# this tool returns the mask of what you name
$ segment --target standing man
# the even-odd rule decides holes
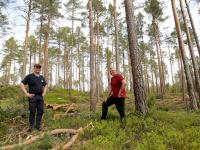
[[[39,64],[35,64],[34,67],[33,73],[30,74],[25,77],[22,81],[20,85],[20,86],[22,90],[28,98],[29,102],[29,108],[30,112],[29,121],[30,128],[29,129],[30,133],[32,131],[34,126],[35,126],[36,129],[40,131],[41,129],[41,122],[44,110],[44,102],[43,98],[46,94],[47,90],[47,85],[45,80],[43,76],[41,74],[40,76],[41,69],[41,65]],[[29,91],[26,90],[25,85],[28,85],[29,89]],[[35,115],[37,111],[36,120],[36,125],[35,122]]]
[[[108,107],[114,104],[115,104],[118,111],[120,115],[120,119],[123,126],[124,126],[125,108],[126,88],[125,90],[126,82],[123,76],[116,71],[115,69],[111,68],[110,69],[110,73],[112,77],[111,80],[111,91],[109,92],[109,96],[107,100],[102,103],[102,115],[103,116],[100,118],[105,120],[107,115],[108,109]]]

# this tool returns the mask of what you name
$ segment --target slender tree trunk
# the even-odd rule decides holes
[[[153,69],[151,65],[151,72],[152,84],[152,92],[154,95],[155,91],[155,86],[154,82]]]
[[[38,61],[41,65],[43,63],[42,60],[42,33],[40,30],[39,36],[39,44],[38,53],[38,57],[39,61]],[[43,27],[43,20],[44,14],[44,10],[43,9],[45,8],[42,8],[40,14],[41,14],[40,19],[40,29],[41,31]],[[42,71],[44,69],[43,67]]]
[[[108,33],[107,42],[107,47],[106,51],[107,65],[106,63],[107,67],[107,75],[108,87],[109,91],[111,89],[110,84],[110,74],[109,70],[111,69],[109,69],[111,66],[111,53],[109,49],[109,35]]]
[[[147,91],[149,95],[150,92],[149,81],[149,77],[148,72],[147,65],[146,63],[144,67],[145,71],[145,75],[147,87]]]
[[[134,92],[133,78],[132,68],[131,63],[130,52],[129,50],[128,57],[129,70],[130,84],[130,91],[133,92]]]
[[[180,52],[177,53],[178,64],[179,76],[180,90],[182,93],[182,99],[184,102],[185,98],[185,88],[184,75],[184,71],[182,61]]]
[[[172,8],[174,17],[175,23],[178,39],[180,49],[178,50],[180,50],[183,62],[185,73],[187,81],[187,86],[190,99],[190,104],[192,109],[194,110],[198,110],[197,102],[195,96],[194,89],[195,91],[194,86],[192,82],[192,78],[189,70],[189,66],[186,59],[187,59],[186,57],[184,45],[182,38],[181,30],[180,25],[180,24],[176,10],[175,0],[171,0],[172,4]]]
[[[60,85],[60,64],[61,50],[61,40],[60,39],[58,40],[59,52],[57,54],[57,59],[56,57],[57,60],[56,65],[57,63],[56,68],[57,68],[56,73],[56,79],[57,77],[56,84],[59,85]]]
[[[67,82],[68,68],[67,70],[68,67],[67,62],[68,60],[67,47],[65,43],[64,50],[64,89],[68,88],[67,87]]]
[[[28,11],[26,21],[26,25],[25,38],[24,45],[23,54],[23,58],[22,73],[22,78],[24,78],[26,74],[27,59],[27,54],[28,40],[29,31],[30,25],[30,21],[32,6],[32,0],[30,0],[29,3],[28,7]]]
[[[176,84],[174,82],[174,78],[172,66],[171,55],[170,49],[168,44],[168,50],[169,56],[170,66],[172,79],[172,85]]]
[[[159,45],[159,49],[161,64],[161,69],[162,73],[161,71],[162,81],[162,87],[163,85],[162,92],[162,100],[165,93],[165,83],[166,79],[165,74],[165,65],[163,60],[163,56],[161,48],[161,42],[160,38],[159,27],[157,27],[158,29],[158,45],[159,43],[158,47]]]
[[[95,72],[94,53],[94,48],[93,41],[94,37],[93,28],[93,17],[92,12],[93,14],[92,10],[93,12],[92,7],[92,0],[90,0],[88,1],[89,5],[89,21],[90,37],[90,111],[95,112],[96,108],[95,92],[95,76],[94,72],[95,74],[94,70]]]
[[[78,40],[78,49],[77,47],[78,53],[78,62],[79,60],[78,67],[78,78],[79,82],[78,80],[79,87],[79,91],[83,91],[81,89],[81,67],[80,62],[81,62],[80,58],[81,60],[80,55],[80,44]],[[79,34],[78,36],[80,36]]]
[[[188,25],[185,17],[185,13],[183,7],[183,2],[182,0],[178,0],[180,1],[180,5],[182,14],[185,27],[186,31],[188,45],[192,61],[194,72],[195,82],[194,82],[196,86],[196,88],[200,99],[200,79],[198,69],[199,71],[199,67],[197,62],[195,56],[192,43],[189,31]]]
[[[148,110],[146,95],[144,90],[144,86],[142,82],[142,75],[141,73],[142,69],[141,62],[139,62],[140,58],[140,53],[137,47],[137,43],[135,31],[134,12],[133,3],[132,5],[132,0],[126,0],[124,1],[125,5],[126,14],[127,28],[128,34],[129,46],[131,61],[132,70],[133,76],[135,101],[136,111],[138,111],[144,114],[144,115],[147,114]]]
[[[154,71],[156,83],[156,93],[159,94],[159,90],[158,79],[158,74],[157,69],[157,64],[155,64],[156,66],[154,67]]]
[[[73,81],[73,76],[72,78],[73,74],[73,58],[72,60],[73,56],[72,58],[73,52],[74,38],[74,5],[73,3],[72,14],[72,35],[71,39],[72,37],[71,42],[70,56],[71,58],[70,65],[70,69],[69,84],[69,95],[71,96],[72,85]]]
[[[48,57],[49,57],[48,52],[49,54],[48,49],[49,37],[50,27],[51,21],[51,17],[52,16],[48,15],[48,21],[47,26],[48,24],[47,29],[47,30],[45,34],[45,38],[44,49],[44,76],[47,82],[48,82],[49,76],[49,72]]]
[[[31,73],[32,63],[32,52],[30,48],[29,62],[29,75]]]
[[[100,83],[99,68],[100,70],[99,63],[99,58],[100,44],[99,29],[99,15],[97,11],[97,33],[96,34],[97,40],[96,44],[97,42],[96,49],[96,97],[98,102],[99,100],[100,87]]]
[[[8,79],[7,82],[8,80],[8,85],[10,85],[11,81],[11,60],[9,60],[8,65]]]
[[[115,51],[116,57],[115,55],[116,63],[116,70],[119,71],[120,71],[119,68],[119,60],[120,62],[119,56],[118,41],[118,28],[117,15],[116,0],[114,0],[114,19],[115,33]]]
[[[84,63],[83,63],[83,66],[82,66],[82,78],[83,78],[82,86],[84,86],[82,87],[83,88],[83,92],[85,92],[85,73],[84,73],[85,72],[85,69],[84,69],[85,68]],[[84,58],[83,58],[84,59]],[[84,61],[83,62],[84,62]]]
[[[51,59],[50,61],[50,65],[49,63],[50,69],[49,70],[50,76],[50,80],[49,84],[50,88],[51,88],[53,84],[51,83],[53,82],[52,69],[53,65]]]
[[[191,22],[192,29],[194,36],[195,40],[199,55],[200,57],[200,47],[198,37],[195,26],[194,25],[193,19],[191,14],[189,6],[187,0],[185,0],[187,10],[190,20],[190,24]]]
[[[158,62],[159,72],[160,86],[160,91],[159,92],[161,95],[163,99],[163,89],[164,87],[163,82],[164,78],[163,80],[162,70],[162,66],[161,62],[162,64],[161,57],[159,46],[159,40],[157,35],[158,33],[155,34],[156,48]],[[155,27],[156,25],[155,21],[154,23],[153,23]],[[155,28],[154,26],[155,30],[157,30],[156,26]]]

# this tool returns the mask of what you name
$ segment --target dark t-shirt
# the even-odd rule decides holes
[[[111,86],[113,93],[113,97],[118,97],[118,94],[120,89],[122,85],[122,81],[124,78],[121,74],[118,74],[114,75],[111,79]],[[125,86],[123,90],[122,88],[121,96],[125,98],[126,98],[126,91]]]
[[[22,82],[24,85],[28,85],[29,87],[29,93],[35,94],[42,95],[44,87],[46,84],[45,78],[44,77],[40,75],[41,76],[37,76],[33,73],[28,75],[22,80]]]

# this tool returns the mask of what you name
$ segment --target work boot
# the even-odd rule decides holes
[[[122,118],[121,121],[120,127],[123,129],[125,129],[126,125],[126,123],[125,118]]]
[[[42,131],[42,128],[41,127],[37,127],[36,128],[38,131]]]
[[[31,125],[27,131],[27,132],[31,132],[30,133],[33,131],[33,127]]]

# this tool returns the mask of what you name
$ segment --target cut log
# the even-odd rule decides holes
[[[45,104],[46,107],[54,110],[55,111],[62,108],[64,109],[68,109],[66,108],[71,104]]]
[[[77,105],[74,103],[72,103],[67,109],[65,113],[63,114],[55,114],[53,118],[56,120],[57,119],[59,119],[63,117],[70,116],[69,113],[74,113],[77,109]]]
[[[74,112],[75,111],[77,107],[75,103],[72,103],[68,108],[65,113],[66,114],[70,112]]]
[[[79,128],[78,130],[72,129],[56,129],[49,132],[45,132],[39,135],[30,137],[31,138],[23,142],[21,142],[18,144],[9,145],[1,147],[0,146],[0,150],[8,150],[13,149],[19,146],[23,146],[26,145],[31,144],[37,140],[40,139],[44,138],[45,134],[51,136],[51,135],[55,135],[63,133],[68,133],[75,134],[69,142],[63,146],[64,148],[64,146],[66,147],[70,146],[69,147],[75,142],[78,137],[80,133],[84,133],[82,132],[87,128],[91,126],[93,127],[92,122],[90,123],[85,127],[83,128]],[[53,149],[55,149],[54,147]],[[76,135],[78,136],[75,136]]]
[[[81,133],[83,133],[83,128],[80,128],[76,131],[78,131],[77,134],[76,134],[71,138],[69,142],[62,147],[63,150],[68,150],[75,142],[78,138]]]
[[[75,134],[79,131],[78,130],[72,129],[57,129],[53,130],[49,132],[43,133],[39,135],[30,137],[31,138],[19,144],[15,144],[6,146],[0,147],[0,150],[8,150],[13,149],[18,146],[22,146],[26,145],[31,144],[37,140],[40,139],[44,138],[44,136],[45,134],[50,135],[54,135],[64,133],[68,133]]]
[[[80,134],[83,134],[85,129],[89,128],[87,127],[92,127],[93,129],[93,125],[92,122],[88,124],[83,128],[80,128],[78,129],[76,134],[71,138],[69,142],[62,146],[58,146],[55,147],[50,150],[57,150],[62,148],[61,147],[63,148],[62,149],[67,150],[73,145],[78,138]]]

